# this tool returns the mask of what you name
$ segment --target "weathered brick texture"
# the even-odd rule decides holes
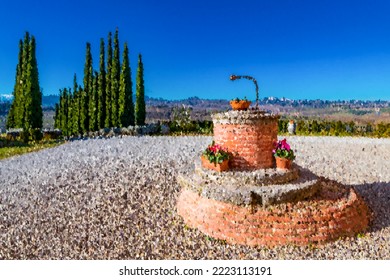
[[[304,245],[322,243],[346,236],[352,236],[366,229],[369,221],[369,216],[367,206],[351,187],[349,195],[333,200],[326,198],[303,202],[289,203],[276,207],[271,207],[264,209],[239,206],[202,197],[190,190],[183,188],[178,200],[177,209],[187,225],[198,229],[208,235],[220,239],[232,244],[238,244],[254,246],[261,245],[269,247],[288,244]]]
[[[224,124],[218,123],[214,124],[214,141],[226,148],[231,152],[233,156],[230,162],[230,168],[238,170],[250,170],[274,167],[274,158],[272,154],[272,150],[277,139],[277,119],[273,118],[264,118],[248,124]]]

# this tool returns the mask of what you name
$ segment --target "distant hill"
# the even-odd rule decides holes
[[[390,100],[386,101],[382,100],[371,101],[357,100],[339,100],[335,101],[323,100],[294,100],[286,98],[268,97],[259,100],[259,105],[262,110],[271,111],[276,114],[290,118],[307,118],[352,121],[363,123],[369,123],[390,122]],[[169,100],[161,98],[145,97],[148,122],[163,121],[170,120],[175,107],[180,107],[184,106],[191,111],[191,116],[193,120],[211,120],[211,114],[217,112],[225,111],[230,109],[229,100],[217,99],[202,99],[198,97],[192,97],[180,100]],[[43,96],[42,102],[44,111],[48,114],[53,115],[55,104],[59,102],[59,95]],[[12,95],[6,94],[0,94],[0,115],[5,117],[8,113],[12,99]],[[255,104],[253,100],[252,107]]]
[[[54,108],[56,103],[60,102],[59,101],[59,96],[57,95],[51,95],[45,96],[46,95],[42,96],[42,105],[45,107],[52,107]]]
[[[59,96],[57,95],[47,95],[49,96],[43,95],[42,98],[42,103],[43,107],[54,107],[57,102],[58,104],[59,100]],[[13,95],[11,94],[0,94],[0,103],[11,103],[13,99]]]

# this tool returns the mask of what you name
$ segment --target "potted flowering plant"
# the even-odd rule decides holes
[[[244,110],[248,109],[251,103],[251,101],[248,101],[246,97],[243,98],[245,99],[239,99],[237,96],[237,98],[230,101],[230,104],[233,110]]]
[[[228,167],[229,158],[230,160],[230,155],[227,150],[226,150],[219,145],[217,144],[213,141],[206,149],[203,153],[201,159],[203,168],[211,169],[220,172],[227,170],[229,166]]]
[[[276,160],[276,167],[282,169],[290,169],[292,161],[295,159],[294,151],[291,148],[286,139],[281,140],[275,143],[275,149],[272,151],[274,156]]]

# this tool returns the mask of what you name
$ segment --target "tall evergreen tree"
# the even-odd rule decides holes
[[[112,117],[112,125],[116,127],[120,126],[119,115],[119,95],[120,73],[120,58],[119,41],[118,30],[117,28],[114,37],[114,48],[112,61],[111,76],[111,95]]]
[[[106,83],[106,110],[105,127],[112,127],[112,116],[111,95],[111,79],[112,59],[112,35],[110,31],[108,35],[107,48],[107,62]]]
[[[142,56],[140,53],[138,59],[138,64],[136,82],[136,93],[135,114],[135,123],[138,125],[145,125],[146,114],[146,110],[144,88],[144,81],[143,74],[144,70],[142,60]]]
[[[64,98],[63,89],[60,89],[60,96],[59,100],[58,113],[57,120],[58,128],[61,130],[63,130],[63,125],[64,119],[63,121],[64,102]]]
[[[32,128],[42,129],[42,119],[43,115],[42,110],[42,96],[39,84],[37,60],[36,59],[36,43],[33,35],[30,39],[30,34],[26,32],[24,40],[19,42],[19,48],[18,63],[16,69],[16,75],[14,89],[14,98],[9,115],[7,127],[23,128],[26,131]]]
[[[16,69],[15,82],[13,94],[14,98],[7,118],[7,125],[6,123],[7,128],[12,128],[16,127],[15,118],[16,111],[20,103],[20,91],[22,75],[23,57],[23,41],[21,40],[20,39],[19,44],[18,63]]]
[[[61,125],[61,129],[63,133],[63,135],[69,136],[69,123],[70,125],[69,116],[69,102],[70,100],[68,90],[67,88],[64,88],[61,93],[60,102],[60,107]]]
[[[80,133],[81,133],[80,109],[81,105],[81,101],[79,87],[77,82],[77,78],[76,74],[74,74],[73,85],[73,89],[72,108],[72,134],[76,135]]]
[[[42,99],[42,94],[39,83],[39,78],[37,62],[36,57],[36,46],[35,37],[32,35],[30,43],[30,53],[29,60],[30,74],[31,92],[30,92],[32,99],[32,113],[31,118],[32,128],[38,129],[42,129],[43,123]]]
[[[29,34],[25,36],[28,37],[25,41],[26,56],[24,58],[26,67],[24,68],[23,91],[23,101],[24,103],[22,124],[21,125],[23,129],[27,131],[32,128],[33,122],[32,124],[33,112],[33,100],[32,93],[33,89],[32,80],[32,76],[31,51],[31,39]]]
[[[84,132],[88,131],[90,127],[89,125],[89,121],[91,113],[89,112],[91,108],[90,109],[90,104],[89,99],[91,98],[92,92],[93,67],[92,62],[91,46],[89,42],[86,45],[86,58],[84,68],[84,80],[83,78],[84,86],[84,90],[82,95],[82,99],[83,107],[82,106],[83,114],[82,112],[83,120],[83,132]]]
[[[98,84],[98,127],[99,129],[104,128],[106,115],[106,83],[105,62],[105,49],[104,40],[105,39],[101,38],[100,45],[100,61],[99,65]]]
[[[120,126],[125,127],[135,124],[134,119],[134,108],[132,86],[131,75],[131,71],[129,57],[129,52],[127,43],[125,43],[124,46],[122,66],[120,78],[119,106],[119,116]]]
[[[93,74],[91,93],[89,101],[90,106],[89,111],[89,130],[92,131],[97,131],[98,129],[98,102],[99,104],[98,95],[98,74],[95,70],[94,76]]]

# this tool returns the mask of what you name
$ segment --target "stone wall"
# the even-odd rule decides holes
[[[230,162],[230,168],[238,170],[251,170],[274,167],[274,158],[272,154],[274,144],[277,140],[278,126],[278,122],[279,116],[264,113],[264,111],[252,110],[246,111],[231,111],[224,113],[215,114],[212,116],[214,125],[214,141],[226,148],[234,155]]]

